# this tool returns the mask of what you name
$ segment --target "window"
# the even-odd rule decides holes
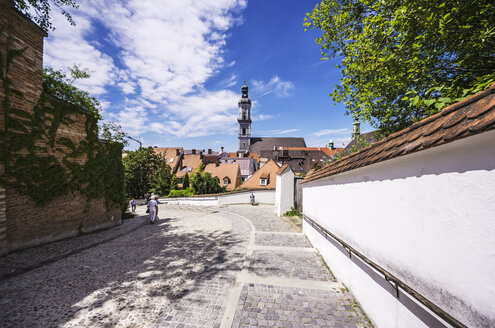
[[[230,183],[230,179],[227,177],[226,176],[223,180],[223,185],[226,186]]]
[[[267,184],[267,180],[269,179],[265,178],[260,178],[260,185],[262,186],[266,186]]]
[[[188,167],[188,172],[192,172],[192,167],[190,167],[189,169]]]
[[[185,167],[181,169],[181,172],[185,172],[187,168],[188,167]]]
[[[246,130],[244,127],[242,130],[242,135],[245,135],[246,134]]]
[[[170,158],[170,162],[171,164],[174,160],[174,158]]]

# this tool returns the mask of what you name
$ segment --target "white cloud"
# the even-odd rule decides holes
[[[313,135],[318,136],[328,135],[333,134],[339,134],[348,133],[349,131],[350,130],[346,128],[343,128],[339,129],[324,129],[313,133]]]
[[[262,114],[258,114],[260,115],[253,115],[252,117],[253,121],[260,121],[267,120],[271,119],[275,117],[276,116],[272,115],[266,114],[268,115]]]
[[[214,74],[215,70],[223,65],[222,49],[226,42],[227,35],[226,31],[236,23],[231,10],[246,7],[246,2],[239,0],[206,0],[198,2],[191,0],[178,1],[174,0],[132,0],[127,2],[124,9],[119,9],[122,5],[121,1],[111,0],[98,7],[103,24],[112,31],[112,40],[124,49],[119,57],[141,88],[143,96],[158,101],[183,96],[200,88]]]
[[[113,84],[118,71],[111,57],[95,48],[93,44],[85,40],[85,36],[93,31],[93,27],[89,19],[81,16],[77,17],[77,28],[69,26],[63,15],[52,15],[54,26],[60,26],[56,30],[51,32],[44,48],[44,64],[67,72],[67,68],[77,64],[84,68],[89,68],[91,75],[90,79],[76,80],[75,85],[94,95],[100,95],[106,93],[105,86]]]
[[[152,132],[192,137],[229,132],[231,127],[236,124],[237,102],[238,94],[228,90],[205,90],[205,83],[222,68],[235,66],[235,61],[224,62],[223,53],[230,28],[242,22],[241,12],[247,5],[247,0],[171,0],[87,1],[81,0],[79,9],[72,14],[77,23],[77,27],[69,27],[61,15],[54,24],[59,27],[46,42],[45,62],[58,68],[72,66],[75,62],[96,72],[90,80],[81,82],[80,86],[92,94],[99,95],[106,93],[108,86],[115,85],[130,99],[120,101],[124,107],[112,113],[105,112],[105,115],[121,124],[125,131],[137,135]],[[236,75],[232,76],[222,88],[228,88],[236,84]],[[103,26],[105,35],[102,41],[102,31],[96,31],[94,26]],[[104,53],[111,45],[115,46],[108,54]],[[116,108],[109,104],[106,108]]]
[[[169,104],[168,108],[170,116],[168,119],[174,122],[184,122],[168,128],[168,132],[179,137],[195,137],[213,134],[219,134],[230,133],[229,128],[236,126],[237,108],[237,102],[238,94],[230,90],[210,91],[205,90],[198,94],[181,98]]]
[[[135,84],[131,82],[121,82],[117,84],[122,90],[125,94],[131,94],[135,92]]]
[[[127,107],[120,111],[116,113],[108,113],[108,118],[116,122],[122,126],[123,130],[135,137],[138,135],[140,135],[149,130],[148,121],[145,108],[141,106]]]
[[[263,131],[259,131],[260,133],[268,135],[280,135],[293,133],[298,131],[301,129],[274,129],[276,130]]]
[[[293,83],[289,81],[284,81],[280,79],[276,74],[268,82],[264,82],[260,80],[252,80],[251,82],[253,86],[251,90],[256,96],[261,97],[273,93],[278,97],[285,97],[289,96],[289,93],[294,87]]]

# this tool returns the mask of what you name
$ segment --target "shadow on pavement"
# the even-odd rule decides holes
[[[0,321],[3,327],[37,327],[73,325],[112,326],[121,320],[122,311],[138,311],[145,314],[162,304],[178,301],[194,292],[204,284],[212,284],[213,288],[231,285],[235,279],[235,272],[241,270],[246,248],[247,237],[227,232],[207,232],[199,233],[180,231],[172,224],[177,218],[165,218],[152,225],[145,225],[133,232],[48,265],[43,266],[0,283]]]

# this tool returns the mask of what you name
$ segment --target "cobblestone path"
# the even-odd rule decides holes
[[[364,316],[342,284],[335,281],[319,256],[302,234],[295,232],[291,226],[274,215],[272,206],[232,206],[224,208],[205,208],[175,205],[161,205],[159,224],[149,225],[144,214],[144,207],[138,207],[138,217],[126,221],[119,227],[14,253],[0,259],[0,322],[2,327],[224,327],[273,326],[286,327],[313,326],[324,327],[370,327]]]

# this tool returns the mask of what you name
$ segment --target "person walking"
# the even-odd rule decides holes
[[[132,214],[133,213],[135,212],[137,203],[135,199],[133,197],[130,202],[131,210]]]
[[[153,198],[151,198],[151,199],[148,203],[148,207],[150,220],[150,224],[154,224],[158,210],[158,205],[157,201]]]
[[[158,220],[159,219],[158,214],[159,205],[158,207],[159,203],[160,204],[159,198],[158,196],[154,196],[156,197],[154,198],[156,202],[157,206],[156,207],[156,211],[155,220]]]

